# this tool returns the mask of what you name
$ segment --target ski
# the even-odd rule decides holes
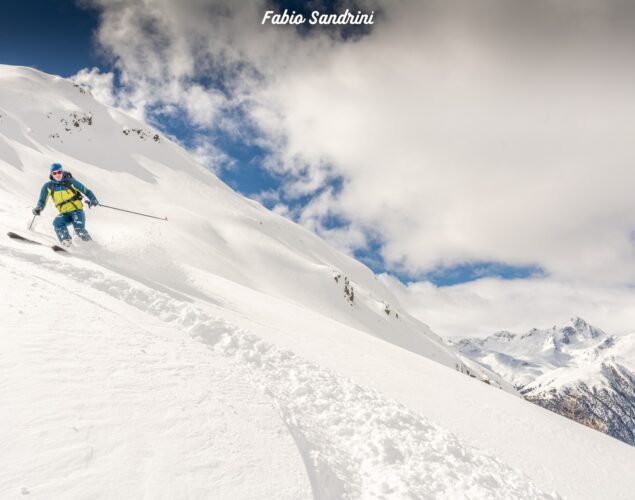
[[[67,253],[67,250],[62,247],[58,245],[50,245],[36,241],[32,239],[25,237],[13,232],[8,232],[7,234],[10,238],[15,239],[29,243],[44,246],[49,246],[56,252],[63,252]]]

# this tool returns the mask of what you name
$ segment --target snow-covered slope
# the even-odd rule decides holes
[[[2,332],[0,400],[11,409],[0,413],[0,497],[68,498],[201,498],[271,498],[277,483],[277,498],[542,498],[561,495],[573,498],[627,498],[635,486],[633,449],[464,374],[495,382],[485,370],[468,366],[426,326],[409,316],[366,267],[335,250],[308,231],[233,192],[164,136],[121,112],[102,105],[68,81],[24,68],[0,66],[0,169],[3,179],[0,230],[23,232],[51,161],[60,161],[96,193],[102,203],[169,217],[168,223],[97,208],[88,213],[88,228],[98,244],[66,255],[7,239],[0,241],[0,263]],[[38,239],[52,241],[50,205],[31,232]]]
[[[573,318],[569,323],[543,330],[533,329],[522,336],[503,331],[483,339],[463,339],[456,344],[461,352],[499,374],[512,383],[529,400],[635,446],[635,334],[617,337],[609,335],[579,318]]]
[[[367,267],[330,247],[312,233],[284,218],[274,215],[259,204],[239,196],[193,161],[184,151],[153,130],[116,110],[98,104],[89,93],[61,78],[51,78],[32,70],[1,66],[0,81],[3,90],[0,96],[0,158],[10,165],[3,187],[12,189],[11,210],[23,217],[11,223],[17,229],[23,229],[28,207],[34,206],[39,188],[47,178],[47,166],[52,158],[67,166],[82,181],[93,189],[103,203],[168,216],[169,224],[153,222],[99,209],[91,218],[90,225],[99,228],[95,238],[116,252],[126,254],[129,249],[150,253],[148,264],[153,270],[167,261],[186,268],[164,270],[156,279],[169,284],[171,279],[181,282],[208,274],[319,312],[336,320],[455,368],[463,369],[460,359],[426,326],[401,309],[396,300]],[[37,232],[51,234],[50,221],[55,214],[50,207],[37,225]],[[147,268],[138,273],[146,276]]]

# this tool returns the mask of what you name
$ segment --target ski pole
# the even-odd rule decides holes
[[[30,224],[29,225],[28,230],[30,231],[37,215],[34,215],[32,220]]]
[[[104,205],[100,203],[98,206],[115,210],[125,212],[155,219],[167,221],[169,219],[166,217],[159,217],[142,213],[137,212],[120,208]]]

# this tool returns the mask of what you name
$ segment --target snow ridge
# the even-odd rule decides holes
[[[169,294],[123,278],[109,271],[86,265],[93,263],[82,259],[72,259],[47,257],[2,246],[2,253],[10,258],[22,260],[75,279],[177,327],[204,343],[217,353],[239,362],[255,386],[270,397],[294,439],[306,465],[315,498],[458,498],[560,498],[557,494],[541,492],[522,474],[491,456],[463,443],[454,435],[373,389],[364,387],[262,340],[258,336],[229,324],[221,318],[211,316],[191,301],[178,300]]]

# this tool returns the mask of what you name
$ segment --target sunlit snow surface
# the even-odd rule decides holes
[[[122,113],[103,106],[68,82],[23,68],[0,66],[0,169],[3,178],[0,230],[26,233],[32,207],[52,161],[60,161],[104,203],[167,217],[168,223],[98,208],[88,212],[88,227],[96,242],[85,247],[78,242],[70,255],[56,254],[47,248],[4,239],[0,241],[1,316],[0,359],[0,498],[345,498],[628,498],[635,487],[635,452],[630,447],[523,401],[490,373],[468,366],[425,325],[413,319],[363,265],[340,253],[304,229],[235,194],[167,138]],[[32,236],[52,243],[52,206],[37,221]]]

